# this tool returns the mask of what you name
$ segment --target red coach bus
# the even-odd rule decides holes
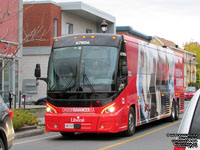
[[[135,127],[149,122],[168,117],[172,121],[178,119],[180,113],[184,111],[184,83],[183,56],[167,48],[163,48],[125,35],[97,34],[83,34],[79,35],[72,35],[56,38],[53,45],[49,61],[48,74],[47,78],[40,78],[40,65],[36,64],[35,75],[38,79],[47,81],[47,111],[45,115],[46,131],[60,132],[64,136],[72,135],[76,132],[95,133],[112,133],[123,132],[127,136],[134,135]]]

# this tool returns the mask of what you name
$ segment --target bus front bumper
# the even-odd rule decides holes
[[[45,119],[46,131],[59,132],[76,132],[95,133],[115,133],[125,129],[120,128],[117,119],[117,114],[92,114],[54,114],[46,113],[45,115]]]

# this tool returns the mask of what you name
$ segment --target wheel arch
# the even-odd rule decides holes
[[[137,110],[136,112],[137,109],[136,104],[133,104],[129,107],[132,108],[133,108],[135,116],[135,127],[137,124],[137,120],[138,122],[137,117]]]

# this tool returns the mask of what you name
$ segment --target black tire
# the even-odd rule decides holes
[[[60,134],[64,137],[72,137],[76,134],[73,132],[60,132]]]
[[[6,150],[6,148],[4,147],[6,147],[2,139],[0,137],[0,150]]]
[[[178,101],[174,104],[176,105],[175,110],[175,120],[178,120],[179,118],[179,102]]]
[[[135,112],[133,108],[131,107],[129,111],[128,118],[128,128],[126,131],[125,130],[123,134],[125,135],[123,136],[132,136],[134,134],[135,130]]]
[[[176,104],[173,100],[172,106],[171,115],[169,118],[169,121],[173,122],[175,120],[176,112]]]

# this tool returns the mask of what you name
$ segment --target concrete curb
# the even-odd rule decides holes
[[[44,128],[35,128],[37,129],[33,129],[27,130],[27,129],[23,131],[24,130],[19,131],[15,133],[15,139],[18,139],[27,137],[39,135],[44,133],[45,132]]]

